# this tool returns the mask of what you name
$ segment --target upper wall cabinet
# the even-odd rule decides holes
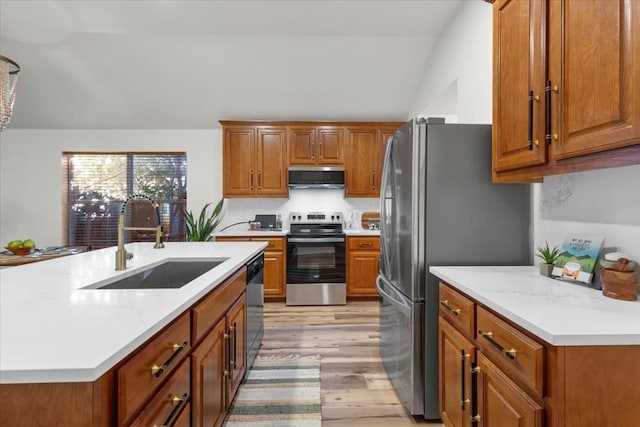
[[[342,128],[334,126],[290,126],[288,130],[289,154],[289,164],[302,166],[306,165],[310,166],[317,165],[344,165],[344,153],[343,132]]]
[[[287,179],[286,144],[286,128],[265,126],[224,126],[223,131],[223,196],[229,198],[240,197],[288,197]]]
[[[344,197],[379,197],[383,158],[386,141],[404,122],[312,122],[220,121],[223,127],[223,179],[224,197],[230,198],[273,197],[288,197],[287,170],[289,166],[344,166],[346,179]]]
[[[345,197],[363,197],[378,198],[380,193],[384,153],[387,140],[402,123],[392,125],[369,127],[371,126],[349,126],[345,128],[346,138],[346,161],[345,170],[346,176]]]
[[[640,35],[640,2],[633,0],[597,0],[589,2],[561,0],[496,0],[493,4],[494,31],[493,176],[495,182],[534,181],[548,175],[640,163]]]

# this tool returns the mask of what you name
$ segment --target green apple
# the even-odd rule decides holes
[[[7,244],[7,248],[12,249],[19,248],[24,243],[20,240],[13,240]]]
[[[22,242],[22,247],[27,248],[34,248],[35,246],[35,242],[31,239],[27,239]]]

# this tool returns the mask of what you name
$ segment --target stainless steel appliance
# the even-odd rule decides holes
[[[344,167],[290,167],[288,170],[288,186],[291,188],[299,188],[303,189],[314,188],[322,188],[327,189],[344,188],[345,178],[345,174]]]
[[[388,141],[384,161],[381,192],[381,261],[377,285],[380,296],[380,349],[385,369],[400,399],[411,414],[422,415],[427,419],[438,419],[438,279],[427,272],[430,265],[530,265],[529,209],[530,199],[529,186],[524,184],[491,184],[491,125],[433,124],[419,118],[403,125]]]
[[[247,287],[246,291],[247,299],[247,332],[246,337],[247,359],[247,369],[252,366],[261,344],[264,333],[263,318],[264,296],[264,283],[263,279],[264,259],[264,255],[262,252],[246,262],[247,274]]]
[[[287,236],[287,272],[286,305],[341,305],[346,304],[346,240],[343,231],[343,216],[341,212],[326,213],[318,212],[302,213],[294,212],[289,215],[290,230]]]

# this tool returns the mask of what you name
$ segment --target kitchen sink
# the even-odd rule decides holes
[[[229,258],[215,258],[217,259],[191,260],[169,260],[155,266],[153,266],[129,276],[105,283],[103,282],[85,287],[84,289],[175,289],[180,288],[198,277],[202,275],[226,261]]]

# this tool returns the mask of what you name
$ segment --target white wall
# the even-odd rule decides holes
[[[187,153],[188,208],[198,212],[206,202],[216,203],[222,195],[222,147],[221,130],[17,130],[6,129],[0,136],[0,244],[5,245],[9,240],[32,238],[39,247],[65,244],[62,225],[62,173],[61,156],[64,151],[91,151],[98,152],[121,151],[183,151]]]
[[[534,197],[536,201],[536,247],[547,242],[551,245],[560,245],[568,233],[575,233],[605,236],[604,247],[614,247],[636,260],[640,260],[640,177],[640,164],[625,167],[546,177],[543,184],[534,184]]]
[[[442,41],[431,52],[433,56],[427,67],[425,76],[412,105],[411,116],[445,116],[448,122],[473,123],[492,123],[492,5],[479,1],[469,1],[463,3],[443,34]]]

